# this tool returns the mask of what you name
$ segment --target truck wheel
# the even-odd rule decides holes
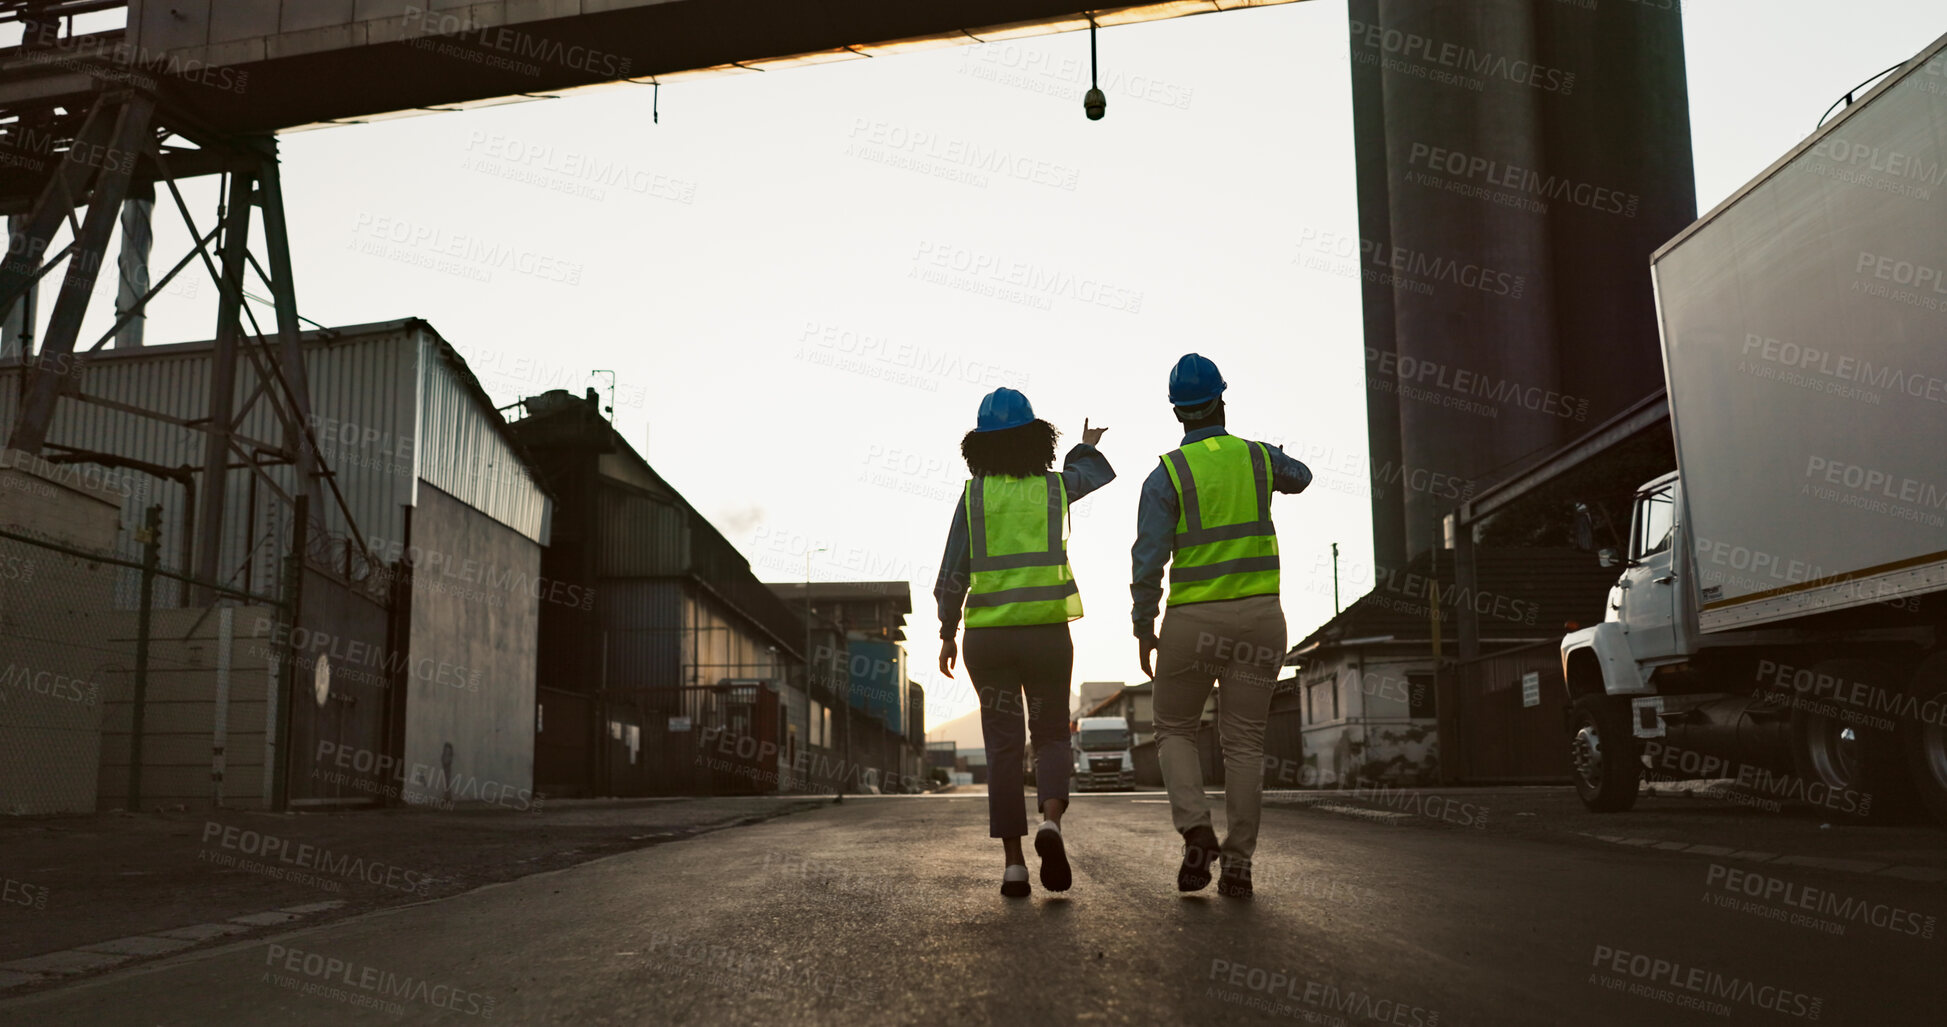
[[[1917,799],[1937,823],[1947,827],[1947,652],[1926,659],[1916,672],[1907,692],[1914,704],[1905,708],[1909,715],[1900,718],[1898,730],[1908,781],[1915,790]]]
[[[1912,790],[1905,781],[1894,731],[1873,726],[1868,715],[1852,718],[1827,716],[1816,711],[1817,706],[1849,710],[1847,704],[1828,701],[1815,695],[1796,697],[1790,713],[1792,754],[1799,779],[1787,793],[1803,792],[1803,799],[1821,810],[1857,819],[1885,822],[1899,819],[1911,810]],[[1863,683],[1875,692],[1898,689],[1898,675],[1891,667],[1873,660],[1847,658],[1823,661],[1812,672],[1842,682],[1841,692]]]
[[[1621,812],[1632,808],[1637,798],[1642,771],[1639,745],[1632,735],[1624,707],[1604,696],[1590,695],[1575,699],[1572,708],[1571,758],[1578,795],[1589,810],[1596,812]]]

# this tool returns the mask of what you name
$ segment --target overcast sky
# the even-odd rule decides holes
[[[929,727],[977,706],[966,682],[940,679],[931,586],[963,469],[956,448],[986,390],[1014,384],[1075,443],[1086,417],[1110,429],[1102,447],[1120,477],[1077,509],[1071,552],[1089,616],[1074,625],[1077,680],[1140,680],[1129,625],[1129,554],[1139,482],[1179,436],[1164,396],[1169,365],[1192,349],[1216,359],[1230,381],[1231,428],[1322,466],[1365,461],[1364,385],[1357,281],[1296,263],[1305,232],[1356,234],[1345,4],[1317,1],[1109,29],[1099,36],[1108,118],[1084,120],[1088,37],[1080,33],[664,87],[655,125],[648,87],[623,86],[562,99],[289,135],[282,143],[301,313],[327,326],[422,316],[467,356],[499,404],[557,386],[582,391],[596,367],[618,374],[617,427],[771,580],[803,580],[809,546],[813,579],[909,579],[916,608],[908,626],[913,675],[927,687]],[[1939,0],[1699,0],[1684,6],[1700,209],[1708,209],[1803,138],[1837,96],[1947,31]],[[1332,615],[1329,545],[1340,543],[1348,604],[1371,582],[1369,508],[1363,475],[1322,475],[1310,493],[1276,501],[1290,636],[1296,641]],[[216,290],[205,282],[179,286],[152,304],[151,342],[208,338]],[[173,215],[157,211],[157,262],[166,268],[188,244]],[[113,276],[105,274],[89,328],[106,330]]]

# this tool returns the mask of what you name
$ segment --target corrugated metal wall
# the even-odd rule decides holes
[[[689,536],[687,519],[683,507],[612,487],[599,488],[600,522],[598,530],[600,549],[596,561],[597,574],[605,578],[625,578],[680,575],[688,569]]]
[[[419,381],[418,438],[425,442],[414,450],[417,476],[536,542],[546,545],[548,501],[538,482],[498,424],[498,415],[482,412],[471,377],[460,358],[431,332],[417,332]]]
[[[686,656],[688,604],[681,581],[673,580],[603,579],[597,586],[599,598],[596,605],[606,639],[608,688],[669,688],[681,685],[681,666]],[[569,683],[542,682],[551,687],[578,687]]]
[[[369,537],[401,538],[401,507],[411,500],[412,466],[396,457],[402,439],[408,453],[413,445],[412,404],[417,331],[401,330],[306,346],[305,358],[313,411],[322,449],[360,529]],[[208,415],[209,343],[96,353],[84,367],[80,389],[88,394],[190,420]],[[48,433],[48,456],[59,452],[54,444],[115,454],[161,465],[194,467],[200,485],[203,433],[161,421],[70,399],[60,402]],[[283,501],[245,469],[228,473],[224,535],[219,565],[227,583],[261,592],[275,589],[277,559],[289,536],[289,513]],[[143,508],[154,501],[163,504],[162,563],[180,569],[186,518],[182,485],[137,471],[114,471],[127,476],[129,487],[122,513],[122,553],[140,555],[131,533],[141,524]],[[273,445],[282,444],[282,429],[271,406],[260,399],[237,427],[241,435]],[[0,422],[11,427],[18,409],[20,369],[0,367]],[[235,400],[240,405],[257,391],[258,377],[251,361],[238,363]],[[288,492],[295,486],[290,466],[266,467],[267,476]],[[348,527],[334,503],[328,502],[324,522],[336,534]],[[134,586],[122,589],[132,603]]]
[[[320,451],[367,541],[401,543],[404,531],[403,507],[414,502],[419,475],[530,539],[543,542],[549,503],[537,482],[470,392],[436,335],[421,323],[402,323],[365,333],[306,343],[305,360]],[[85,362],[80,387],[85,393],[188,420],[206,417],[211,346],[207,342],[95,353]],[[48,433],[48,456],[60,452],[55,444],[104,452],[170,467],[193,466],[200,484],[202,433],[161,421],[70,399],[60,402]],[[247,471],[229,472],[221,566],[226,583],[262,593],[274,593],[278,558],[290,534],[286,504]],[[185,498],[181,484],[138,471],[115,471],[128,482],[119,551],[135,559],[141,551],[132,536],[150,502],[163,505],[162,564],[183,570]],[[237,429],[243,435],[275,446],[283,443],[281,426],[268,402],[259,399]],[[19,408],[20,368],[0,366],[0,424],[10,431]],[[251,360],[239,360],[235,401],[240,405],[257,391],[258,378]],[[348,526],[328,491],[324,518],[329,531],[344,535]],[[265,474],[288,492],[295,486],[292,467],[273,466]],[[134,572],[126,572],[117,592],[120,605],[135,601]],[[171,584],[161,594],[165,604],[178,601]],[[380,549],[382,560],[398,556]]]

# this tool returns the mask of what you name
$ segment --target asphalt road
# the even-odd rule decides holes
[[[1430,1025],[1739,1023],[1938,1024],[1947,982],[1931,917],[1945,905],[1942,887],[1793,867],[1725,881],[1736,862],[1562,838],[1542,839],[1465,826],[1461,817],[1372,818],[1288,807],[1266,811],[1254,902],[1173,891],[1176,846],[1159,795],[1079,796],[1067,828],[1076,881],[1071,892],[1008,901],[999,895],[1000,847],[985,836],[985,796],[977,795],[870,797],[272,937],[197,952],[0,1003],[4,1024],[683,1023],[1318,1023]],[[1843,934],[1717,903],[1746,901],[1753,883],[1784,916],[1822,903]]]

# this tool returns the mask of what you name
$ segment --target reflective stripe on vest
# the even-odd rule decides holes
[[[1065,623],[1083,616],[1079,592],[1067,562],[1064,539],[1067,505],[1065,486],[1059,474],[1049,473],[1036,478],[984,477],[967,482],[965,493],[969,522],[971,585],[966,605],[966,627],[982,627]]]
[[[1269,455],[1264,445],[1221,434],[1166,453],[1161,460],[1177,492],[1179,511],[1171,560],[1168,605],[1225,600],[1280,592],[1278,550],[1270,510],[1272,487]]]

